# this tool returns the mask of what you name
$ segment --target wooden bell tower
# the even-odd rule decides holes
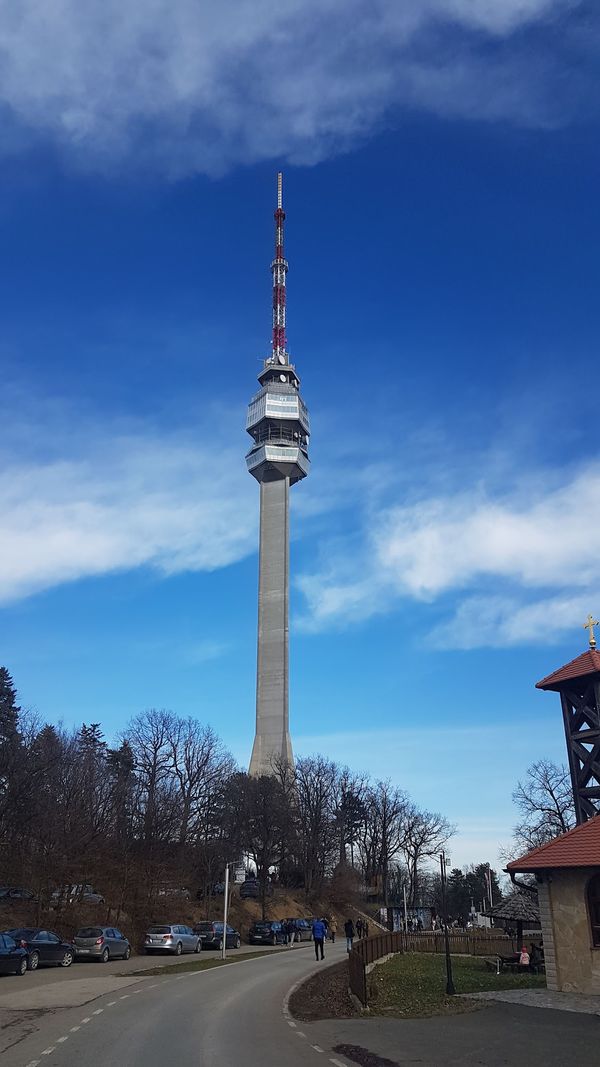
[[[599,625],[590,614],[585,627],[590,633],[589,650],[536,684],[536,688],[560,693],[566,742],[577,824],[582,823],[600,813],[600,653],[596,648],[594,626]]]

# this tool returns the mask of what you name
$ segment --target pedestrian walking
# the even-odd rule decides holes
[[[363,926],[362,919],[359,917],[356,924],[356,932],[359,939],[362,937]]]
[[[336,916],[332,916],[329,922],[329,930],[330,936],[332,943],[335,943],[335,938],[337,931],[337,921],[335,917]]]
[[[326,932],[326,927],[324,922],[320,919],[316,919],[313,923],[312,929],[315,951],[315,957],[318,961],[320,952],[320,959],[324,960],[324,943]]]
[[[348,953],[352,950],[352,945],[355,934],[354,924],[350,918],[344,923],[344,930],[346,938],[347,944],[347,951]]]

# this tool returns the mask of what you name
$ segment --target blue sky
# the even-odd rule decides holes
[[[216,13],[188,0],[159,0],[143,14],[131,0],[80,5],[68,0],[41,19],[33,1],[0,17],[2,158],[0,171],[1,291],[0,658],[13,673],[23,703],[54,722],[100,721],[110,738],[143,707],[163,706],[210,722],[244,764],[253,736],[257,565],[258,487],[245,471],[245,410],[270,338],[270,273],[275,171],[284,167],[287,223],[289,342],[312,416],[312,476],[293,490],[292,729],[296,752],[320,752],[377,776],[390,776],[428,808],[444,811],[459,827],[452,862],[495,861],[516,817],[509,799],[517,779],[536,757],[564,758],[558,700],[534,690],[535,681],[585,648],[585,615],[597,609],[600,478],[596,425],[598,328],[598,108],[594,83],[600,39],[600,18],[575,0],[422,0],[418,3],[231,0]]]

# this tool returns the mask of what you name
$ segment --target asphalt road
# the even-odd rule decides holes
[[[1,1067],[37,1067],[42,1064],[52,1067],[80,1067],[83,1062],[99,1067],[233,1067],[241,1062],[246,1067],[310,1067],[311,1062],[347,1064],[347,1060],[313,1047],[305,1030],[284,1015],[283,1000],[294,983],[320,967],[344,957],[345,944],[327,945],[327,960],[316,964],[312,945],[296,946],[274,954],[211,971],[121,979],[123,986],[76,1007],[47,1012],[32,1021],[33,1031],[3,1051]],[[89,972],[92,966],[78,969]]]

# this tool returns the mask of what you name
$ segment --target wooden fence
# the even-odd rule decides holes
[[[418,933],[399,932],[385,933],[355,942],[348,957],[350,990],[366,1008],[368,1001],[367,975],[371,964],[393,953],[414,952],[445,953],[445,940],[443,931],[425,931]],[[509,955],[516,950],[516,942],[506,935],[498,932],[484,933],[467,931],[459,933],[449,933],[450,953],[482,956]]]

